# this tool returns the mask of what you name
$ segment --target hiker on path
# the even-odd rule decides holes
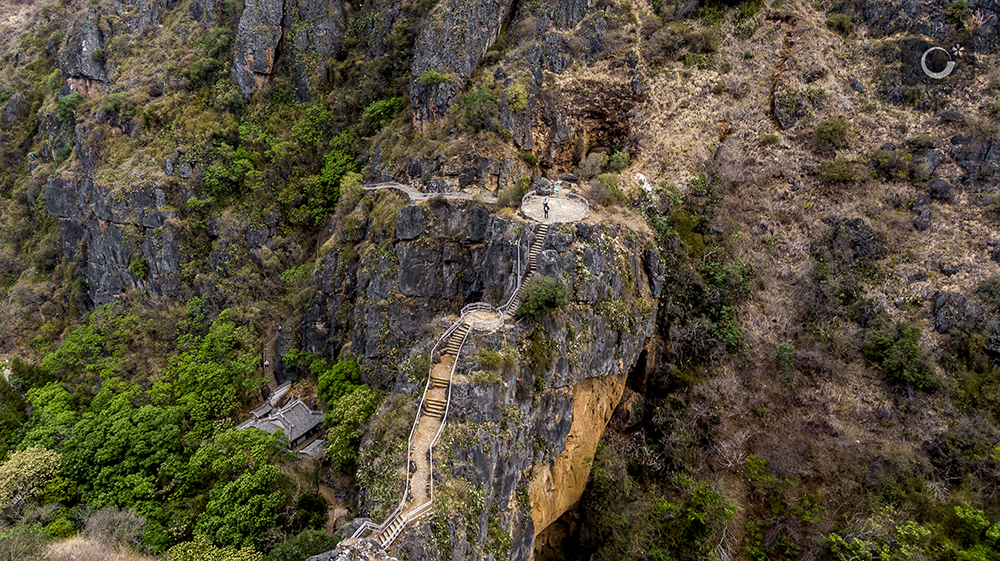
[[[549,204],[547,196],[543,201],[543,204],[544,218],[546,221],[549,217]]]

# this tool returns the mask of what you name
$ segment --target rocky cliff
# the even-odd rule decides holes
[[[662,271],[647,269],[643,256],[654,250],[652,244],[619,227],[588,223],[561,225],[547,234],[537,266],[540,275],[561,279],[573,293],[568,309],[533,325],[519,322],[496,333],[474,335],[459,358],[448,420],[436,460],[434,477],[438,484],[433,523],[422,521],[401,536],[394,553],[422,559],[494,557],[532,559],[535,536],[581,499],[598,442],[623,392],[628,377],[651,342]],[[476,204],[432,200],[427,204],[404,206],[396,219],[393,236],[363,230],[354,234],[356,242],[341,239],[325,257],[315,279],[320,290],[305,321],[304,344],[324,353],[343,344],[364,361],[370,382],[409,397],[402,409],[386,408],[372,422],[381,425],[380,415],[413,418],[423,373],[408,366],[430,350],[445,319],[468,302],[483,300],[499,306],[514,288],[519,255],[523,267],[538,224],[501,218]],[[361,489],[363,509],[383,516],[393,509],[402,489],[399,475],[379,482],[388,488]],[[397,473],[403,459],[398,454],[372,459],[382,469]],[[393,450],[393,442],[375,442],[371,444]],[[344,261],[344,253],[360,255],[360,260]],[[389,202],[379,199],[370,212]]]

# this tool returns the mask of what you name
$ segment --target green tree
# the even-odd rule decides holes
[[[326,456],[332,462],[334,469],[347,473],[353,473],[356,468],[357,451],[361,438],[360,427],[369,421],[378,406],[383,401],[383,396],[366,385],[362,385],[330,404],[324,422],[330,429],[327,435]]]
[[[5,508],[11,505],[15,500],[29,501],[41,492],[44,488],[57,474],[60,466],[61,455],[57,452],[41,447],[32,447],[14,453],[4,462],[0,466],[0,508]]]
[[[320,358],[314,361],[310,367],[313,374],[318,376],[318,393],[325,404],[332,404],[344,395],[352,392],[360,386],[360,374],[356,361],[340,361],[332,366],[324,359]]]
[[[185,413],[182,407],[136,406],[132,403],[146,397],[139,387],[121,383],[110,383],[95,400],[91,410],[77,425],[64,447],[63,473],[77,482],[81,498],[97,509],[111,507],[130,508],[147,517],[156,517],[167,495],[184,475],[184,448],[181,425]]]
[[[203,535],[196,535],[192,541],[180,543],[169,549],[166,555],[167,561],[264,561],[264,556],[253,548],[248,546],[240,549],[230,546],[220,548],[215,546]]]
[[[25,425],[27,431],[18,448],[23,449],[34,446],[41,446],[49,448],[58,448],[71,433],[73,427],[79,419],[79,415],[71,404],[73,398],[60,382],[51,382],[40,388],[33,388],[27,391],[27,400],[33,408],[33,413]]]
[[[202,485],[212,485],[204,513],[199,516],[196,523],[196,532],[208,536],[214,543],[226,546],[248,547],[277,524],[279,514],[289,498],[282,487],[282,477],[279,465],[287,459],[286,442],[281,434],[272,435],[256,429],[239,430],[229,429],[218,434],[199,449],[191,459],[191,475]]]
[[[229,318],[229,310],[223,310],[204,337],[190,334],[180,336],[178,343],[182,351],[168,366],[162,379],[154,383],[153,394],[161,404],[175,403],[184,407],[195,425],[195,434],[202,437],[208,436],[211,422],[218,419],[228,418],[242,406],[249,391],[259,388],[263,380],[257,373],[256,341],[250,328],[236,326]]]
[[[568,303],[570,294],[568,287],[558,279],[551,277],[537,277],[530,280],[523,290],[524,292],[519,305],[516,311],[516,315],[531,320],[538,320],[545,313],[565,307]]]
[[[267,561],[300,561],[309,557],[334,549],[340,540],[341,535],[335,534],[331,535],[322,529],[306,529],[287,541],[274,547],[267,555]]]

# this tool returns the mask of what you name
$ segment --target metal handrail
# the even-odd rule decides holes
[[[403,498],[399,502],[399,506],[378,527],[379,532],[383,532],[402,511],[410,492],[410,473],[409,469],[410,455],[413,449],[413,436],[416,432],[417,426],[420,422],[420,414],[427,399],[427,394],[431,386],[431,376],[428,372],[427,380],[424,384],[424,391],[417,406],[417,418],[413,420],[413,425],[410,429],[410,435],[406,443],[406,485],[403,491]],[[434,357],[437,353],[438,348],[465,322],[465,312],[464,307],[462,314],[438,339],[431,351],[431,361],[433,369]],[[448,408],[451,404],[451,380],[455,373],[455,367],[458,363],[458,355],[451,367],[451,371],[448,377],[448,398],[445,404],[445,412],[441,420],[441,424],[428,450],[432,451],[437,440],[440,436],[448,415]],[[432,473],[430,477],[431,493],[431,505],[434,501],[434,477]],[[466,332],[459,347],[459,352],[465,343],[465,339],[470,335]],[[387,542],[383,543],[383,547],[388,547],[396,536],[392,536]],[[399,528],[405,527],[410,521],[406,516]],[[427,458],[432,470],[434,466],[433,459]],[[397,530],[394,534],[398,535],[401,530]]]

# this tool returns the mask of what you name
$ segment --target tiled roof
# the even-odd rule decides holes
[[[258,419],[254,417],[239,425],[239,429],[254,427],[272,434],[281,428],[285,435],[290,441],[294,441],[314,428],[321,423],[324,416],[323,412],[311,410],[301,399],[294,399],[281,408],[273,410],[266,416]]]

